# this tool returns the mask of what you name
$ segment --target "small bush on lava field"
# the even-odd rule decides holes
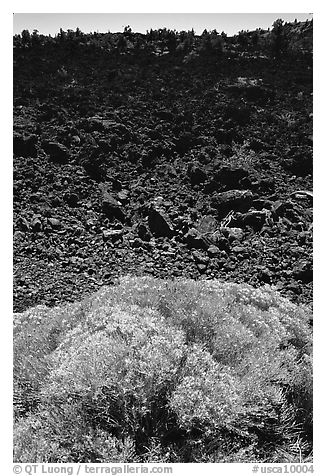
[[[51,309],[40,307],[15,316],[15,462],[225,462],[280,461],[299,462],[310,458],[312,414],[311,352],[312,338],[309,325],[310,311],[289,302],[270,287],[255,289],[250,286],[210,281],[195,282],[190,280],[165,281],[152,278],[136,278],[126,277],[116,286],[104,288],[79,304]]]

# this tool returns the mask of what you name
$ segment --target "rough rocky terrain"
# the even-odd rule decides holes
[[[312,294],[312,65],[301,58],[272,59],[261,55],[200,55],[186,61],[178,54],[110,54],[100,49],[82,48],[72,51],[59,47],[17,48],[14,55],[14,311],[21,311],[36,304],[54,305],[66,301],[74,301],[125,274],[204,279],[216,278],[255,285],[272,284],[293,301],[311,303]]]

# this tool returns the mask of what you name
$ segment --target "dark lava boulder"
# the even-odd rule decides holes
[[[19,229],[24,232],[27,231],[29,231],[30,227],[28,220],[23,216],[19,216],[17,220],[16,224]]]
[[[236,135],[233,129],[229,130],[226,130],[222,128],[220,128],[216,130],[214,135],[216,139],[219,144],[224,144],[231,145],[233,140],[234,142],[236,139]]]
[[[278,219],[279,217],[283,217],[287,215],[289,211],[291,211],[292,210],[294,205],[291,201],[284,201],[276,200],[278,201],[274,202],[271,208],[272,215],[274,219]]]
[[[148,211],[148,223],[149,229],[154,236],[159,237],[172,237],[174,234],[173,228],[169,221],[168,217],[164,213],[164,212],[154,207],[150,207]]]
[[[288,155],[287,159],[282,163],[288,170],[297,175],[303,177],[309,174],[313,174],[313,160],[312,147],[299,148],[293,148]]]
[[[267,144],[260,139],[256,138],[253,138],[249,140],[249,144],[250,149],[256,152],[259,152],[264,151],[264,150],[269,148],[268,144]]]
[[[209,235],[214,234],[218,228],[218,222],[214,216],[210,215],[206,215],[199,219],[197,224],[196,225],[196,229],[200,232],[198,233]]]
[[[59,164],[64,164],[68,163],[69,159],[69,152],[67,148],[62,144],[58,142],[52,141],[46,141],[42,143],[42,147],[45,152],[50,156],[51,161],[52,161]]]
[[[192,253],[192,255],[196,263],[204,264],[207,265],[209,261],[209,258],[202,252],[195,250]]]
[[[201,234],[194,228],[190,228],[188,232],[184,235],[184,239],[186,243],[190,248],[201,249],[206,250],[209,246],[207,242]]]
[[[245,168],[231,165],[224,165],[218,169],[215,175],[215,180],[225,185],[233,187],[238,185],[239,183],[244,177],[248,177],[249,173]]]
[[[83,125],[85,129],[90,132],[93,131],[98,131],[108,133],[109,135],[116,134],[120,137],[124,138],[126,140],[131,138],[131,132],[129,128],[125,125],[121,123],[114,120],[95,116],[94,117],[88,118]]]
[[[192,148],[195,144],[193,135],[189,132],[182,132],[177,139],[175,144],[176,150],[180,155],[184,155],[188,150]]]
[[[251,111],[250,107],[247,106],[241,103],[239,104],[228,104],[224,109],[224,116],[226,120],[230,120],[234,123],[238,125],[244,125],[248,123],[250,121]]]
[[[312,264],[311,262],[306,260],[302,260],[297,263],[293,270],[293,275],[294,279],[302,281],[304,283],[308,283],[312,281],[313,279],[313,273]]]
[[[258,271],[257,276],[259,281],[263,283],[270,284],[271,282],[272,274],[268,268],[263,266],[259,266],[261,267],[258,267]]]
[[[149,242],[151,238],[151,235],[146,225],[142,223],[141,222],[138,226],[137,231],[138,231],[138,235],[142,241]]]
[[[207,179],[207,174],[198,164],[194,163],[189,165],[188,170],[187,172],[190,179],[190,181],[192,185],[197,185],[206,181]]]
[[[103,230],[102,234],[103,238],[103,241],[107,241],[110,240],[113,242],[115,242],[122,239],[124,231],[121,229],[117,230]]]
[[[155,116],[164,121],[169,122],[171,123],[174,119],[174,114],[169,110],[156,110],[158,111],[154,111]]]
[[[220,256],[221,251],[219,250],[221,249],[214,245],[212,245],[208,247],[207,251],[208,255],[210,258],[214,258],[218,256]]]
[[[74,208],[78,206],[79,198],[79,196],[75,193],[67,193],[64,195],[64,199],[68,206]]]
[[[31,223],[31,228],[34,233],[37,233],[41,231],[43,227],[42,226],[41,218],[40,215],[35,215],[32,220]]]
[[[262,210],[252,210],[248,212],[243,214],[238,218],[241,220],[244,225],[249,226],[255,230],[256,231],[260,230],[263,226],[266,220],[266,211]]]
[[[235,227],[223,227],[221,230],[222,233],[228,238],[229,242],[237,241],[241,241],[244,237],[244,232],[241,228]]]
[[[59,220],[55,218],[48,218],[48,220],[47,220],[50,226],[54,229],[60,229],[62,225],[60,221],[61,220]]]
[[[112,196],[112,195],[105,191],[103,191],[102,210],[105,215],[110,219],[115,218],[123,222],[125,219],[125,214],[122,208],[122,204]]]
[[[228,191],[214,194],[211,201],[211,207],[216,208],[220,215],[225,214],[232,210],[239,211],[243,212],[248,210],[252,203],[253,199],[253,195],[251,191],[247,190],[230,190]]]

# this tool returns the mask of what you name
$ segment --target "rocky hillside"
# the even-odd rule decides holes
[[[312,68],[310,56],[284,53],[275,57],[259,50],[256,43],[246,49],[235,39],[223,39],[223,43],[194,38],[192,47],[183,46],[187,39],[162,42],[154,36],[132,34],[128,30],[112,39],[95,35],[58,35],[55,41],[43,42],[36,33],[32,39],[16,38],[14,54],[14,300],[16,312],[37,304],[52,305],[77,299],[126,274],[225,280],[259,285],[270,282],[292,301],[310,303],[312,296]]]

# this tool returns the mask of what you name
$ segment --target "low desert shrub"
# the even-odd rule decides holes
[[[165,281],[147,277],[141,278],[125,277],[118,285],[104,288],[81,303],[53,309],[39,307],[15,316],[15,457],[16,462],[186,462],[287,461],[298,462],[311,455],[312,413],[311,313],[308,308],[295,306],[270,287],[255,289],[250,285],[188,280]]]

